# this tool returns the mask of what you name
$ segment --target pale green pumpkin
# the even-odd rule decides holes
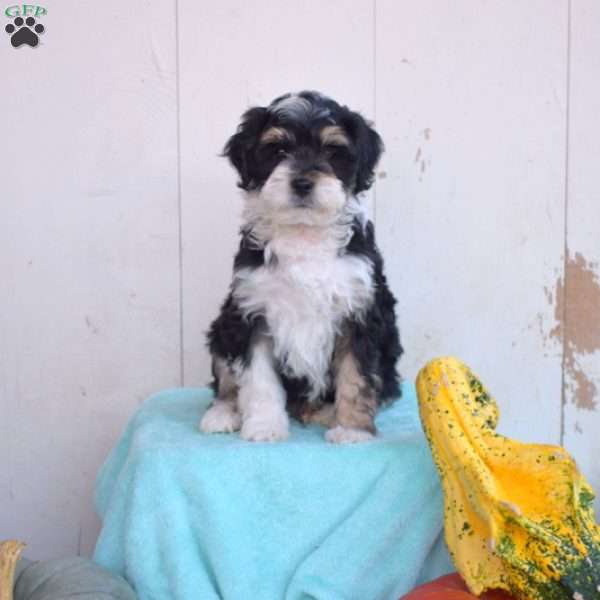
[[[0,600],[60,600],[75,597],[79,600],[136,600],[135,593],[125,580],[112,574],[107,570],[84,558],[76,557],[38,562],[19,560],[24,544],[14,541],[0,543]]]

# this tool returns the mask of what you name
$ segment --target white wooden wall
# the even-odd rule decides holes
[[[454,353],[472,365],[497,396],[503,412],[500,430],[526,440],[566,444],[587,474],[600,488],[600,249],[600,4],[595,0],[405,0],[218,0],[144,0],[89,2],[46,0],[45,33],[39,48],[12,48],[6,35],[0,42],[2,132],[0,144],[0,538],[17,537],[29,542],[29,555],[36,558],[91,552],[99,526],[91,505],[95,473],[129,417],[147,394],[164,387],[203,385],[210,370],[203,336],[228,286],[241,204],[232,170],[218,154],[245,107],[266,103],[280,93],[307,88],[321,90],[373,118],[388,147],[369,198],[392,286],[399,299],[400,321],[406,353],[400,368],[408,380],[429,357]]]

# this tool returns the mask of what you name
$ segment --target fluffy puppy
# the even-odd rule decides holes
[[[316,92],[281,95],[268,106],[251,108],[244,114],[236,133],[228,140],[224,152],[239,174],[239,185],[246,195],[239,249],[235,258],[230,291],[208,333],[216,399],[200,421],[204,432],[229,432],[239,430],[243,439],[257,441],[284,440],[289,432],[288,413],[304,422],[315,421],[329,427],[325,439],[339,443],[368,441],[375,433],[374,417],[379,404],[400,394],[396,364],[402,352],[395,317],[395,300],[386,283],[382,258],[375,243],[373,225],[367,218],[358,195],[370,187],[383,146],[380,137],[359,114]]]

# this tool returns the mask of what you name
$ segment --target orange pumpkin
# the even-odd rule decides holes
[[[478,598],[469,592],[464,582],[458,574],[450,574],[418,587],[405,596],[400,600],[474,600]],[[512,597],[501,591],[489,591],[480,596],[478,600],[512,600]]]

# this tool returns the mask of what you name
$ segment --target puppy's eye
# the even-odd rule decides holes
[[[260,150],[263,153],[268,156],[282,158],[289,154],[289,145],[279,142],[274,142],[261,145]]]
[[[336,144],[326,144],[323,148],[326,154],[331,158],[350,158],[350,153],[349,149],[346,145]]]

